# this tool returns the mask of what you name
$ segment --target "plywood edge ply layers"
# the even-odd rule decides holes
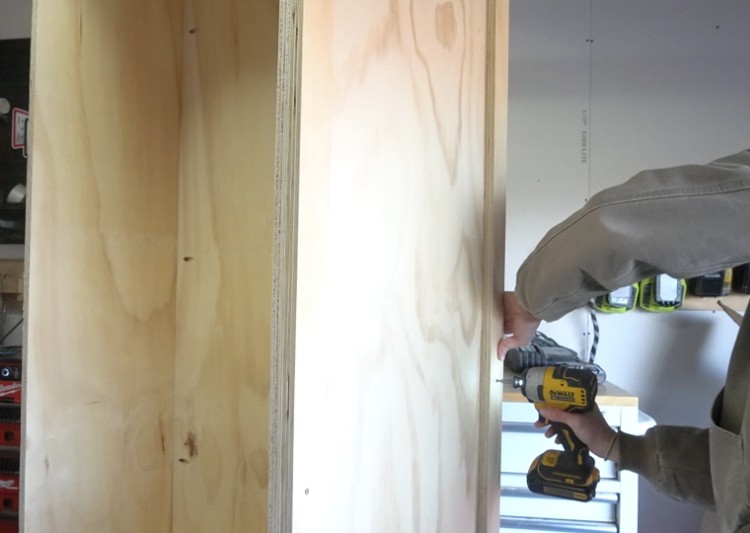
[[[301,0],[281,1],[279,17],[276,171],[276,219],[274,257],[271,392],[269,471],[269,516],[268,531],[272,533],[292,531],[294,385],[297,237],[297,217],[298,203],[301,60],[301,28],[303,4]]]
[[[502,389],[497,380],[502,378],[502,366],[496,359],[496,343],[502,335],[502,309],[497,296],[503,293],[505,192],[507,145],[507,101],[509,6],[508,0],[487,0],[487,41],[486,82],[485,133],[485,170],[483,276],[483,308],[484,318],[482,338],[480,380],[479,463],[478,468],[477,531],[493,532],[498,530],[500,518],[500,486],[499,482],[501,441]]]

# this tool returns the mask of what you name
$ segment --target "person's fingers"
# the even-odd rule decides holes
[[[545,418],[550,422],[560,422],[569,425],[571,421],[575,420],[576,415],[562,410],[549,407],[542,407],[539,411],[540,415]]]
[[[504,292],[502,296],[503,307],[502,311],[503,319],[503,330],[504,336],[499,342],[497,346],[497,356],[499,360],[504,360],[506,353],[511,349],[516,347],[528,345],[532,340],[540,322],[522,307],[512,292]]]
[[[569,418],[576,415],[554,408],[545,407],[539,410],[540,417],[541,418],[534,423],[535,427],[540,428],[548,425],[552,422],[559,422],[567,424],[573,419]],[[555,437],[555,444],[561,444],[561,439],[555,428],[549,426],[545,431],[545,437],[550,438]]]
[[[612,440],[613,431],[603,416],[598,406],[596,404],[593,409],[585,413],[572,413],[549,407],[542,407],[538,413],[549,422],[556,422],[568,426],[582,442],[586,443],[592,453],[600,456],[607,453],[607,448]],[[550,437],[555,434],[551,427],[545,430],[545,436]],[[544,423],[539,422],[536,427],[543,427]],[[558,434],[556,442],[561,440]]]
[[[507,352],[511,349],[519,347],[524,345],[514,336],[508,336],[503,338],[498,342],[497,349],[497,356],[499,360],[503,361]]]

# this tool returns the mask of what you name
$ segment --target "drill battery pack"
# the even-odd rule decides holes
[[[547,450],[533,461],[527,474],[527,486],[531,492],[583,502],[587,502],[594,498],[596,491],[596,487],[600,478],[599,471],[594,465],[594,458],[587,454],[579,464],[579,454],[565,453],[558,450]]]
[[[642,280],[639,284],[639,299],[638,304],[640,308],[650,312],[670,312],[682,306],[687,290],[687,282],[683,279],[674,278],[666,274],[660,274],[660,275]]]
[[[746,294],[750,293],[750,264],[744,264],[733,268],[732,286],[733,290],[737,292]]]
[[[637,283],[617,289],[604,295],[598,296],[594,299],[594,308],[598,311],[606,313],[624,313],[634,308],[638,299],[639,285]]]
[[[725,296],[730,294],[732,286],[732,269],[726,269],[721,271],[706,274],[702,276],[691,278],[687,280],[689,294],[701,297],[712,297]]]

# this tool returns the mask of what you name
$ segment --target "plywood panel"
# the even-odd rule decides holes
[[[288,0],[280,3],[277,105],[276,174],[276,217],[273,302],[271,389],[270,393],[269,508],[269,533],[287,532],[292,530],[293,462],[293,436],[296,293],[297,224],[299,168],[300,73],[302,53],[301,26],[302,0]]]
[[[494,356],[497,342],[503,333],[502,294],[504,290],[506,185],[507,169],[507,149],[509,30],[509,2],[505,0],[489,2],[488,13],[487,66],[486,70],[487,94],[492,96],[486,104],[485,163],[485,226],[484,272],[482,293],[486,300],[483,309],[485,321],[483,327],[482,354],[490,353],[489,357],[482,357],[480,369],[480,419],[479,423],[480,453],[478,502],[477,509],[477,532],[493,532],[499,529],[501,487],[499,483],[502,411],[502,386],[497,381],[502,378],[503,367],[497,363]]]
[[[181,189],[176,365],[174,531],[264,531],[267,522],[269,394],[274,210],[274,154],[276,103],[276,64],[278,32],[278,1],[244,2],[197,0],[186,2],[184,40]]]
[[[303,18],[296,348],[294,404],[294,530],[299,531],[483,531],[485,517],[477,518],[480,453],[480,366],[484,356],[482,338],[487,310],[484,253],[492,250],[485,242],[490,203],[486,204],[485,138],[487,125],[486,95],[487,2],[394,2],[363,0],[326,0],[306,3]]]
[[[173,396],[175,286],[179,128],[179,50],[174,38],[181,18],[179,2],[60,1],[36,3],[32,68],[32,130],[28,256],[28,296],[25,377],[25,469],[23,481],[24,522],[26,532],[123,531],[165,531],[171,522],[171,420]]]

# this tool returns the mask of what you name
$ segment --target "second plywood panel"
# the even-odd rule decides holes
[[[476,524],[480,393],[481,336],[484,317],[483,298],[485,82],[486,2],[405,3],[328,0],[305,5],[303,40],[294,459],[294,526],[297,531],[472,531]]]

